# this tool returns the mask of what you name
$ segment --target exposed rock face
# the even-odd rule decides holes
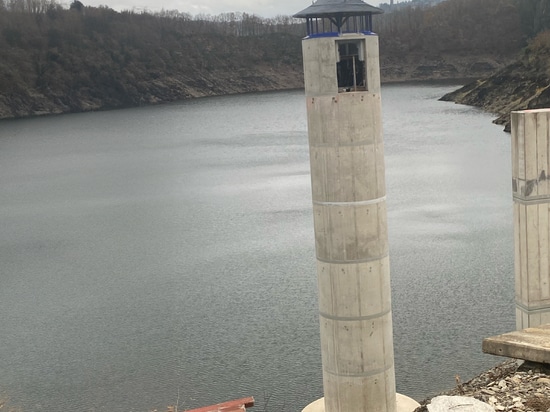
[[[550,83],[547,77],[529,77],[515,64],[488,78],[473,82],[456,91],[443,96],[440,100],[449,101],[479,107],[498,116],[494,123],[505,125],[505,131],[510,131],[510,111],[550,107]]]
[[[288,64],[277,67],[260,64],[252,67],[229,70],[223,66],[213,70],[177,74],[160,72],[149,77],[133,78],[130,73],[125,74],[129,77],[111,78],[111,84],[100,82],[91,83],[86,87],[69,90],[50,88],[35,88],[21,89],[9,94],[0,93],[0,119],[109,109],[161,103],[197,97],[252,92],[303,88],[302,64]],[[381,77],[383,82],[394,82],[462,79],[479,77],[503,67],[507,61],[493,57],[472,56],[468,57],[444,56],[429,58],[418,55],[398,59],[393,56],[381,56]]]
[[[442,97],[441,100],[454,102],[479,107],[498,116],[494,123],[505,125],[505,131],[510,131],[510,111],[550,107],[550,74],[549,67],[550,63],[549,50],[545,42],[550,43],[550,39],[542,38],[533,42],[522,54],[518,60],[492,75],[478,80]]]
[[[4,118],[129,107],[211,95],[287,89],[303,87],[301,47],[301,39],[305,34],[304,27],[281,15],[273,19],[264,19],[244,13],[225,13],[219,16],[196,17],[175,11],[164,11],[158,14],[117,12],[107,7],[85,7],[78,1],[73,1],[68,11],[52,0],[45,13],[37,15],[0,6],[0,119]],[[379,35],[382,82],[471,79],[486,76],[504,67],[524,45],[525,35],[515,0],[465,0],[461,1],[423,0],[423,4],[438,4],[434,7],[417,7],[419,3],[415,0],[415,4],[396,8],[375,23],[375,30]]]
[[[134,82],[129,79],[119,82],[118,86],[106,86],[104,91],[99,89],[96,84],[74,90],[64,94],[63,90],[41,89],[24,89],[12,94],[0,94],[0,119],[98,110],[154,104],[191,98],[217,95],[298,88],[304,87],[301,68],[286,66],[277,71],[269,67],[257,67],[252,70],[231,71],[227,70],[212,71],[203,73],[195,73],[190,76],[183,73],[179,76],[171,75],[163,75],[156,78],[144,79]]]
[[[383,82],[423,81],[436,80],[452,80],[473,79],[487,76],[503,68],[513,61],[511,57],[480,55],[459,56],[453,55],[427,56],[419,54],[413,54],[400,57],[394,56],[381,56],[381,77]]]

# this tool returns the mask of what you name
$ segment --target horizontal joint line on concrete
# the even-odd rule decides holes
[[[338,260],[330,260],[317,257],[317,260],[324,263],[335,264],[354,264],[367,263],[381,260],[390,256],[387,252],[386,254],[376,257],[363,259],[351,260],[346,260],[342,261]]]
[[[363,201],[347,202],[331,202],[313,201],[314,206],[315,205],[328,206],[360,206],[371,205],[381,203],[385,201],[386,200],[386,196],[370,200]]]
[[[387,310],[373,315],[363,316],[354,316],[356,317],[349,316],[342,316],[330,315],[319,311],[319,315],[324,318],[332,320],[341,321],[363,321],[375,319],[385,316],[390,313],[391,313],[391,308]]]
[[[312,149],[313,148],[330,148],[337,149],[343,147],[352,147],[369,146],[374,145],[378,142],[374,139],[370,139],[372,140],[365,140],[354,142],[343,143],[339,141],[336,143],[332,144],[328,143],[322,144],[311,144]]]
[[[305,90],[305,98],[328,97],[336,99],[342,95],[359,96],[362,94],[365,95],[372,95],[379,94],[379,91],[371,90],[359,90],[352,92],[339,92],[336,88],[335,90],[322,92],[313,91],[309,90]]]
[[[360,373],[339,373],[330,371],[325,369],[324,372],[325,372],[334,376],[344,377],[357,378],[369,377],[378,375],[386,372],[394,367],[393,363],[383,368],[374,370]]]
[[[520,203],[526,205],[545,204],[550,203],[550,195],[531,196],[527,198],[521,196],[515,195],[513,195],[513,200],[518,203]]]
[[[531,314],[537,313],[541,313],[550,312],[550,304],[546,304],[545,306],[529,307],[528,307],[522,303],[516,301],[516,307],[521,310],[528,312]]]

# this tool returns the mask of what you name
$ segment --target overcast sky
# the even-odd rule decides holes
[[[291,15],[305,8],[311,4],[311,0],[80,0],[86,6],[95,6],[104,5],[109,7],[118,11],[127,10],[133,10],[138,11],[147,10],[151,11],[170,10],[174,9],[194,15],[202,13],[214,15],[227,12],[245,12],[251,14],[256,14],[263,17],[272,17],[278,15]],[[374,6],[378,6],[380,2],[389,2],[389,0],[384,0],[368,1],[365,2]],[[68,6],[72,0],[65,0]]]

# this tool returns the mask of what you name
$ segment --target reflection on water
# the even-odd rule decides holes
[[[180,401],[180,407],[189,408],[249,395],[277,410],[299,410],[322,394],[311,201],[304,95],[299,91],[201,99],[166,106],[0,122],[0,218],[3,228],[0,235],[0,391],[26,410],[144,411]],[[472,108],[436,101],[453,87],[433,85],[393,85],[382,88],[385,132],[397,382],[399,391],[419,399],[454,385],[455,374],[467,379],[498,361],[481,353],[481,338],[513,329],[513,265],[509,137],[489,122],[491,117]]]

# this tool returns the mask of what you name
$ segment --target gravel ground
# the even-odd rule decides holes
[[[483,373],[467,382],[462,383],[459,377],[456,378],[457,386],[453,389],[438,395],[461,396],[469,396],[492,405],[496,412],[550,412],[550,365],[527,363],[521,363],[515,360],[509,360]],[[414,412],[427,412],[427,406],[430,402],[431,398],[421,401],[421,406]]]

